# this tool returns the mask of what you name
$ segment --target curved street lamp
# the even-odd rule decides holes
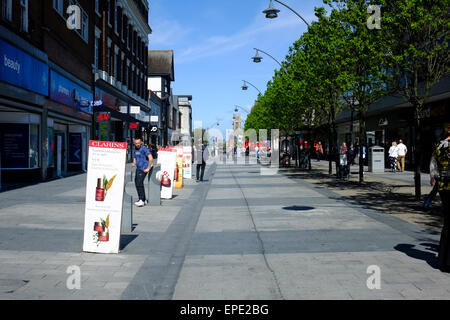
[[[272,0],[270,0],[269,7],[265,10],[263,12],[266,16],[266,18],[271,19],[277,18],[278,16],[278,12],[280,12],[281,11],[273,7],[273,5]],[[289,9],[293,12],[309,26],[310,26],[306,20],[298,13],[294,10],[284,3],[278,0],[274,0]]]
[[[283,67],[281,63],[271,55],[264,51],[260,49],[256,48],[253,49],[256,50],[256,53],[254,57],[252,57],[253,62],[257,63],[261,62],[262,58],[263,57],[259,56],[258,52],[261,52],[265,54],[270,57],[282,67]]]
[[[239,111],[238,108],[239,108],[246,112],[246,113],[250,113],[250,111],[245,108],[241,107],[242,106],[235,105],[235,107],[234,111],[237,113]]]
[[[259,89],[249,82],[244,80],[241,80],[244,82],[242,86],[242,90],[247,90],[248,88],[247,83],[254,87],[258,92],[262,95],[261,91]]]

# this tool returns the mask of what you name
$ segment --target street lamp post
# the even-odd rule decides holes
[[[257,63],[261,62],[262,58],[262,57],[258,55],[258,52],[261,52],[265,54],[271,58],[276,62],[282,67],[283,67],[281,63],[271,55],[264,51],[260,49],[256,48],[253,49],[256,50],[256,53],[254,57],[252,57],[253,62]]]
[[[270,0],[269,7],[262,12],[266,15],[266,18],[271,19],[277,18],[278,16],[278,12],[280,12],[281,11],[273,7],[273,5],[272,0]],[[274,0],[284,6],[293,12],[309,26],[310,26],[306,20],[298,13],[290,7],[284,3],[278,0]]]
[[[250,111],[245,108],[241,107],[242,106],[235,105],[235,110],[233,110],[237,113],[238,112],[238,108],[239,108],[246,112],[246,113],[250,113]]]
[[[249,84],[253,87],[262,95],[261,91],[259,89],[249,82],[245,80],[241,80],[244,82],[242,86],[242,90],[247,90],[248,88],[247,83]]]

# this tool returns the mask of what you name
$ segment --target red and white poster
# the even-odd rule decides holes
[[[183,149],[183,155],[184,153],[183,162],[183,177],[189,179],[193,178],[192,177],[192,147],[190,146],[184,146]]]
[[[176,154],[177,156],[176,150],[172,149],[166,149],[160,148],[158,151],[158,164],[161,164],[161,171],[157,173],[157,178],[161,183],[161,199],[172,199],[173,194],[173,190],[175,182],[174,178],[174,174],[176,166]]]
[[[120,242],[125,174],[127,143],[123,142],[97,141],[89,140],[89,147],[86,192],[85,218],[84,231],[83,251],[101,253],[118,253]]]

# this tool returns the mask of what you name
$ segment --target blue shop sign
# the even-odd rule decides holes
[[[55,101],[59,102],[66,105],[78,110],[88,113],[92,113],[92,107],[89,102],[92,100],[92,93],[85,89],[53,70],[50,70],[50,98]]]
[[[43,95],[48,96],[48,80],[49,78],[48,65],[33,57],[3,40],[0,39],[0,80],[14,85]]]

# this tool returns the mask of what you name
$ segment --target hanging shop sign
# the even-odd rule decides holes
[[[95,96],[94,100],[99,101],[103,101],[104,106],[108,107],[109,108],[120,112],[121,108],[121,106],[126,106],[127,104],[126,102],[121,100],[117,97],[96,87],[95,90]]]
[[[130,123],[129,125],[129,129],[132,130],[137,130],[138,128],[138,123]]]
[[[150,133],[152,133],[154,134],[158,132],[158,127],[156,126],[151,126],[149,127]]]
[[[161,170],[156,173],[156,177],[161,183],[161,199],[171,199],[173,195],[174,180],[174,176],[176,165],[176,155],[177,155],[175,150],[159,148],[158,153],[158,159],[157,157],[158,164],[161,164]]]
[[[122,142],[99,141],[89,140],[89,154],[87,174],[85,215],[83,251],[101,253],[118,253],[120,241],[123,203],[127,142]]]

